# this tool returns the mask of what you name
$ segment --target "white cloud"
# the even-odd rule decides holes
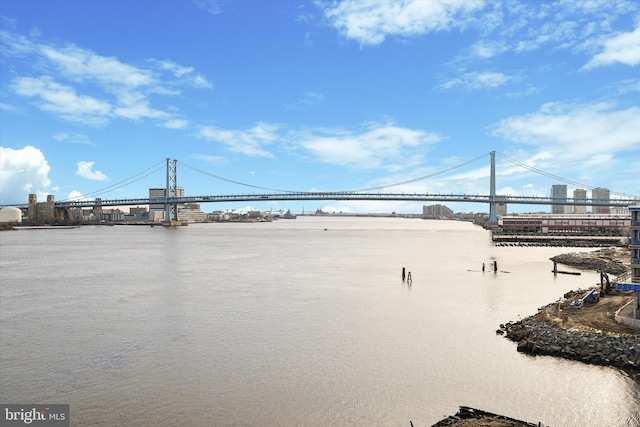
[[[626,79],[616,84],[615,84],[614,88],[618,93],[623,94],[636,92],[640,92],[640,79]]]
[[[577,54],[587,52],[591,55],[595,49],[602,49],[603,45],[606,49],[591,60],[587,67],[603,65],[604,63],[621,62],[634,65],[640,62],[637,58],[638,47],[636,30],[630,33],[612,34],[612,28],[619,27],[618,21],[629,16],[637,16],[640,5],[636,0],[621,0],[613,1],[605,0],[571,1],[560,0],[552,2],[528,2],[524,1],[488,2],[482,7],[480,6],[466,15],[466,25],[480,33],[480,37],[467,49],[465,56],[459,56],[456,60],[485,60],[509,52],[523,54],[543,49],[549,51],[562,50]]]
[[[143,93],[132,91],[124,91],[119,96],[119,105],[113,109],[114,115],[132,120],[139,120],[144,118],[163,119],[170,117],[170,114],[163,111],[157,110],[150,107],[148,98]]]
[[[187,127],[188,127],[189,123],[187,120],[179,119],[172,119],[162,123],[162,127],[164,127],[168,129],[183,129]]]
[[[299,98],[294,102],[290,104],[284,105],[288,108],[293,109],[298,109],[315,105],[323,101],[324,95],[320,93],[312,91],[306,92]]]
[[[43,153],[38,149],[32,146],[27,146],[21,149],[16,149],[0,147],[0,202],[4,204],[13,203],[20,204],[27,203],[28,195],[32,193],[39,194],[45,194],[51,183],[48,174],[51,169]]]
[[[616,109],[614,104],[605,103],[574,105],[559,103],[549,103],[544,105],[535,113],[508,118],[501,121],[494,127],[493,134],[515,142],[534,145],[543,151],[550,153],[555,160],[559,159],[574,162],[592,162],[596,159],[603,160],[618,152],[640,150],[640,107],[630,107],[626,109]]]
[[[592,58],[583,68],[588,69],[618,63],[634,66],[640,63],[640,25],[632,32],[623,33],[615,36],[605,41],[603,50]]]
[[[321,210],[326,213],[334,213],[339,212],[337,208],[333,206],[329,205],[327,205],[323,207],[322,206]]]
[[[17,107],[10,104],[2,103],[0,103],[0,110],[2,110],[10,112],[20,112],[21,110]]]
[[[222,13],[222,6],[225,0],[196,0],[196,5],[203,10],[213,15],[217,15]]]
[[[142,69],[120,62],[116,58],[100,56],[90,51],[73,46],[57,49],[50,46],[41,45],[41,53],[63,72],[66,75],[81,80],[86,79],[97,80],[104,84],[131,87],[147,86],[155,83],[155,79],[150,71]]]
[[[91,125],[107,125],[112,118],[123,118],[131,120],[150,119],[173,126],[182,124],[174,118],[174,114],[152,107],[149,95],[175,96],[181,93],[176,87],[184,85],[200,88],[211,88],[212,84],[192,67],[186,67],[169,60],[160,61],[152,59],[145,61],[152,66],[144,68],[122,62],[118,58],[102,56],[90,50],[71,45],[59,47],[50,44],[34,42],[25,37],[2,31],[0,37],[2,53],[35,64],[43,75],[39,78],[19,76],[15,78],[11,87],[18,95],[42,98],[36,105],[61,119]]]
[[[95,162],[91,161],[92,162],[85,161],[81,161],[77,163],[77,168],[76,175],[83,177],[90,180],[103,181],[108,180],[107,176],[99,171],[93,171],[92,169]]]
[[[439,134],[395,126],[391,124],[373,123],[358,131],[353,132],[342,129],[321,128],[300,130],[283,129],[275,125],[261,122],[246,130],[230,130],[209,126],[201,127],[196,136],[202,139],[224,143],[232,151],[250,156],[275,157],[267,150],[267,146],[277,143],[289,150],[305,152],[304,156],[311,156],[322,162],[358,169],[367,169],[382,168],[391,172],[401,170],[421,164],[430,145],[443,139]]]
[[[2,42],[1,48],[2,52],[8,55],[18,56],[27,55],[32,53],[37,50],[34,44],[25,37],[24,36],[16,35],[7,31],[0,31],[0,42]]]
[[[155,61],[161,68],[173,72],[176,77],[181,77],[189,74],[194,71],[193,67],[188,67],[182,66],[172,61],[166,60],[160,61]]]
[[[179,80],[197,88],[212,88],[212,84],[200,73],[194,73],[194,68],[182,66],[170,60],[163,60],[159,61],[155,60],[151,60],[150,62],[156,64],[160,69],[168,71],[174,74]]]
[[[466,73],[459,77],[448,81],[438,86],[439,89],[450,89],[456,87],[460,87],[464,89],[474,90],[493,89],[503,85],[518,78],[498,72],[469,72],[471,73]]]
[[[442,139],[439,135],[422,131],[388,125],[379,125],[375,124],[359,133],[340,131],[324,131],[325,135],[300,135],[300,145],[322,161],[328,163],[340,165],[358,169],[383,168],[390,170],[395,170],[399,167],[406,167],[420,163],[427,146]]]
[[[79,133],[73,133],[59,132],[55,134],[54,133],[53,137],[56,141],[71,143],[89,145],[95,145],[91,141],[87,135]]]
[[[74,190],[72,191],[71,191],[67,197],[67,200],[78,201],[83,201],[90,200],[89,198],[82,195],[79,191]]]
[[[211,88],[214,86],[209,82],[208,82],[205,76],[199,73],[198,74],[191,76],[190,77],[187,81],[193,86],[197,88]]]
[[[109,103],[89,96],[82,95],[78,95],[73,88],[58,83],[48,76],[43,76],[39,78],[25,77],[20,77],[14,80],[13,87],[17,94],[28,97],[38,97],[37,105],[42,109],[52,113],[70,121],[79,122],[92,125],[101,125],[106,124],[108,120],[106,117],[111,111],[111,107]]]
[[[362,45],[376,45],[382,43],[387,35],[406,37],[439,31],[447,31],[453,28],[464,28],[467,24],[467,18],[473,13],[484,7],[484,0],[434,0],[430,1],[416,0],[384,1],[375,0],[346,0],[336,3],[331,7],[325,9],[325,16],[339,31],[348,38],[356,40]]]
[[[227,164],[229,160],[221,156],[206,155],[202,154],[197,156],[198,159],[216,166],[221,165]]]
[[[506,46],[504,41],[488,40],[479,41],[471,47],[471,54],[476,57],[485,59],[494,57],[508,50]]]
[[[196,136],[203,139],[224,143],[231,151],[244,154],[249,156],[266,157],[272,157],[274,156],[263,147],[272,143],[278,139],[277,130],[277,126],[259,122],[251,128],[246,130],[232,130],[222,129],[211,126],[204,126],[200,128]]]

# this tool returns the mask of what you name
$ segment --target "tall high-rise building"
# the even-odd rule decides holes
[[[636,291],[633,315],[633,319],[640,319],[640,237],[640,206],[633,206],[629,208],[631,215],[631,225],[630,229],[631,233],[630,243],[631,257],[630,261],[632,289]]]
[[[581,200],[582,200],[586,201],[587,197],[587,193],[586,189],[575,189],[573,192],[573,197],[574,201]],[[573,213],[576,214],[584,214],[587,212],[586,205],[574,205],[573,208]]]
[[[609,202],[610,198],[610,190],[607,188],[594,188],[592,191],[592,200],[605,201]],[[611,211],[610,206],[595,206],[591,209],[593,213],[602,214],[609,214]]]
[[[508,208],[507,203],[503,201],[504,202],[498,202],[496,205],[496,215],[499,216],[506,216],[508,212]],[[503,200],[507,197],[503,196],[497,195],[496,198],[498,201]]]
[[[567,185],[561,184],[556,184],[551,186],[551,198],[560,201],[566,202],[567,198]],[[553,204],[551,208],[551,214],[564,214],[566,211],[566,205]]]
[[[634,206],[629,208],[631,215],[631,225],[630,229],[631,233],[630,243],[631,257],[631,278],[633,283],[640,283],[640,206]]]

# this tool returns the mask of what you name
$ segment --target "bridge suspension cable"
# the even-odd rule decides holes
[[[146,169],[126,179],[111,185],[84,195],[81,197],[93,197],[116,190],[138,181],[152,174],[164,169],[165,160],[162,160]],[[71,198],[62,201],[72,201],[75,199]]]
[[[501,158],[523,168],[541,175],[569,184],[574,185],[579,188],[583,188],[592,190],[598,187],[596,187],[574,181],[549,173],[526,164],[498,153],[497,155]],[[611,194],[625,197],[634,198],[639,196],[622,193],[613,192],[612,190]]]
[[[257,189],[286,193],[299,193],[299,191],[276,189],[248,184],[233,180],[222,177],[199,169],[189,165],[181,161],[180,165],[192,170],[205,175],[224,181],[239,185]]]
[[[405,181],[381,186],[368,188],[364,189],[353,190],[347,191],[348,193],[363,192],[385,189],[388,188],[407,184],[423,180],[447,173],[462,167],[479,160],[489,155],[491,153],[486,153],[482,155],[475,158],[462,163],[431,174],[412,179]]]
[[[379,190],[411,183],[423,180],[447,173],[467,165],[485,157],[491,153],[486,153],[482,155],[462,163],[431,174],[409,180],[396,183],[362,189],[351,190],[333,191],[336,193],[355,193]],[[236,184],[252,188],[283,193],[309,193],[304,191],[276,189],[248,184],[226,178],[207,172],[181,162],[181,165],[197,172],[217,179]]]

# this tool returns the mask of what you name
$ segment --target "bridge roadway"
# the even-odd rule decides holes
[[[568,198],[564,200],[553,199],[549,197],[527,196],[496,196],[493,201],[489,195],[467,195],[416,193],[373,193],[351,192],[289,192],[285,193],[272,193],[213,195],[164,198],[153,198],[88,200],[72,201],[56,201],[55,206],[59,208],[74,208],[91,207],[99,205],[104,207],[111,206],[133,206],[153,204],[164,204],[240,202],[293,201],[313,200],[318,201],[324,200],[333,201],[343,200],[348,201],[409,201],[432,202],[495,203],[538,205],[569,205],[626,207],[640,204],[640,198],[630,199],[578,199]],[[26,204],[19,207],[27,207]]]

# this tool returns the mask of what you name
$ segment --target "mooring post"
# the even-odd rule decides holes
[[[483,263],[482,266],[482,272],[485,272],[485,263]]]
[[[408,272],[407,281],[410,285],[412,283],[412,279],[411,272]]]
[[[403,267],[402,270],[402,280],[404,283],[405,279],[405,267]]]
[[[494,273],[496,273],[498,269],[497,265],[497,261],[494,260]]]

